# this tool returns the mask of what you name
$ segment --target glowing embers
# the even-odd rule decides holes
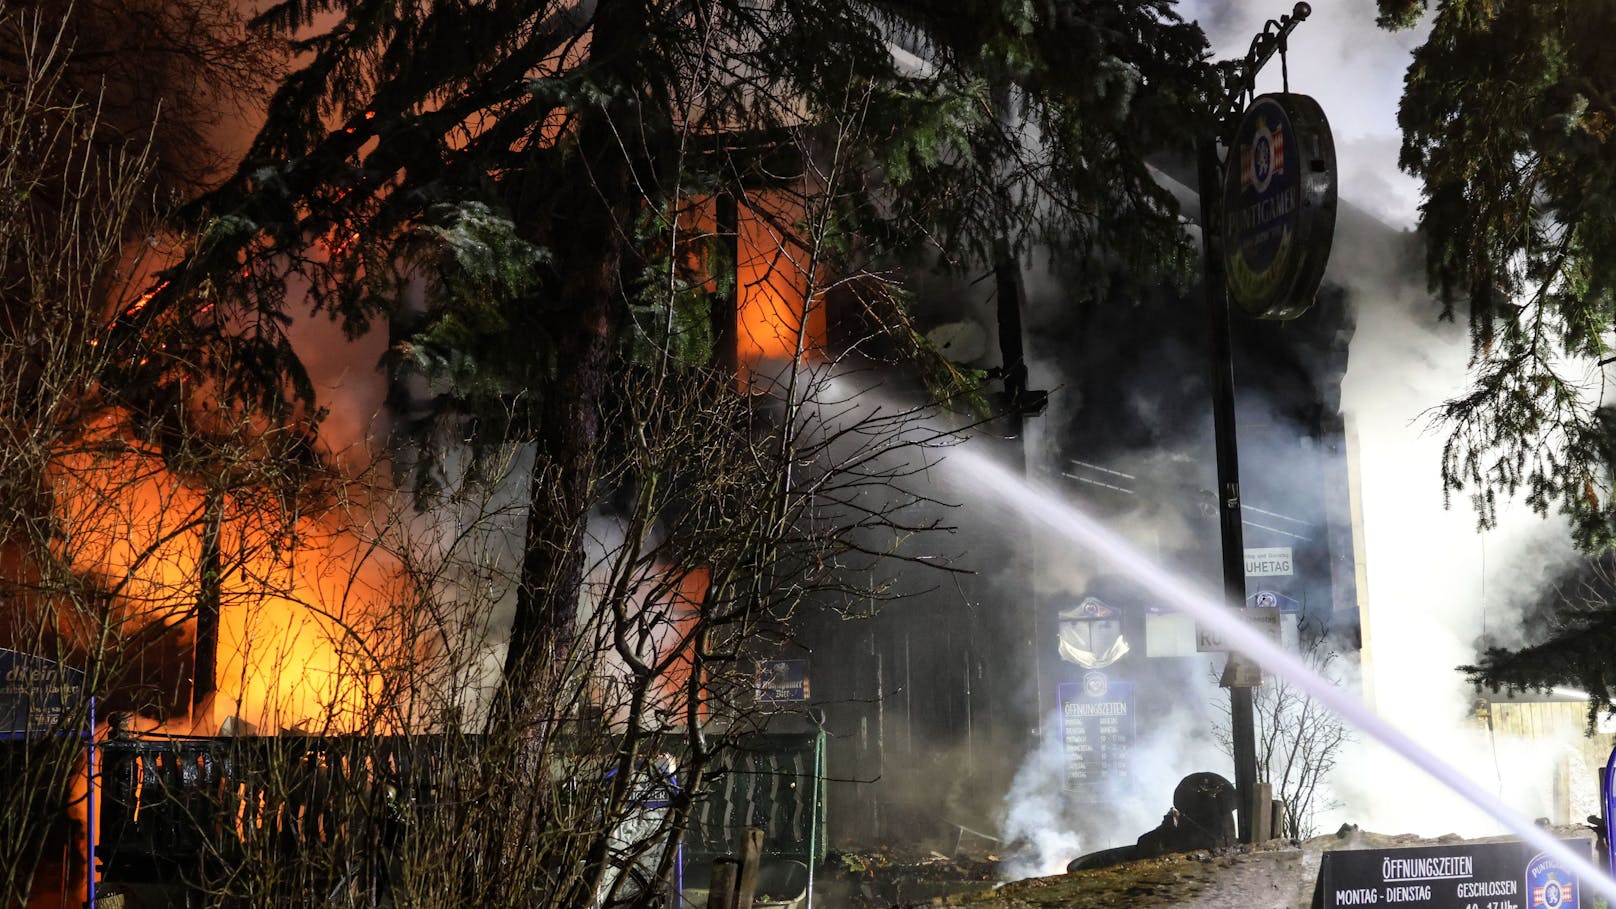
[[[124,311],[123,316],[127,318],[132,318],[138,315],[167,285],[168,281],[160,281],[153,287],[139,295]]]

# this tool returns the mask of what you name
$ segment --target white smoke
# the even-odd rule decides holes
[[[1361,494],[1364,551],[1357,555],[1367,575],[1367,589],[1359,593],[1365,610],[1366,697],[1386,719],[1428,743],[1521,812],[1550,815],[1547,786],[1559,748],[1552,743],[1519,741],[1490,733],[1470,716],[1475,694],[1455,667],[1476,660],[1475,641],[1486,630],[1514,629],[1520,622],[1519,608],[1578,561],[1564,519],[1539,517],[1519,502],[1502,507],[1497,529],[1478,533],[1475,516],[1463,496],[1446,508],[1438,472],[1444,435],[1427,411],[1463,391],[1468,380],[1469,338],[1462,326],[1437,322],[1437,305],[1425,291],[1416,263],[1356,234],[1348,221],[1339,239],[1333,271],[1350,289],[1359,314],[1342,400],[1354,433]],[[1361,744],[1348,755],[1335,782],[1355,821],[1365,827],[1432,834],[1496,832],[1480,816],[1446,795],[1385,797],[1384,784],[1395,763],[1375,746]]]
[[[1375,26],[1376,0],[1315,0],[1310,17],[1293,30],[1284,62],[1276,56],[1257,80],[1258,93],[1282,91],[1287,68],[1290,91],[1314,96],[1325,112],[1334,134],[1342,194],[1388,224],[1413,224],[1420,199],[1417,182],[1397,168],[1397,156],[1400,140],[1396,119],[1397,105],[1412,49],[1424,42],[1428,27],[1390,33]],[[1178,9],[1185,18],[1198,20],[1207,33],[1217,59],[1243,56],[1253,38],[1269,20],[1292,13],[1293,4],[1287,0],[1182,0]]]
[[[1039,747],[1026,758],[1017,772],[1007,796],[1002,838],[1011,845],[1000,866],[1000,875],[1008,880],[1063,873],[1071,860],[1089,850],[1090,838],[1078,833],[1072,807],[1063,790],[1066,756],[1057,737],[1046,736]],[[1052,716],[1046,720],[1046,728],[1058,728],[1058,718]]]
[[[1130,774],[1108,791],[1104,805],[1076,804],[1064,787],[1067,756],[1061,744],[1059,715],[1048,716],[1041,744],[1024,759],[1007,794],[1002,839],[1008,844],[998,872],[1005,881],[1063,873],[1071,860],[1092,852],[1134,843],[1138,836],[1155,828],[1172,805],[1173,790],[1185,775],[1228,763],[1212,741],[1205,715],[1197,708],[1220,693],[1208,675],[1200,690],[1184,693],[1185,708],[1136,725],[1137,738],[1129,750]]]
[[[1427,419],[1428,412],[1466,387],[1470,345],[1464,327],[1438,321],[1439,308],[1424,288],[1423,256],[1410,235],[1420,199],[1417,181],[1398,170],[1396,110],[1411,49],[1424,40],[1425,29],[1389,34],[1375,26],[1375,0],[1325,0],[1292,35],[1287,63],[1290,90],[1315,96],[1327,113],[1335,136],[1343,206],[1328,280],[1347,288],[1358,319],[1342,394],[1361,498],[1362,550],[1355,553],[1368,581],[1359,591],[1364,633],[1363,695],[1394,725],[1428,746],[1527,816],[1550,815],[1555,765],[1569,757],[1571,786],[1587,788],[1588,773],[1574,729],[1556,739],[1523,740],[1492,732],[1474,717],[1475,694],[1455,667],[1474,661],[1477,636],[1519,627],[1521,607],[1577,561],[1563,519],[1544,519],[1517,502],[1504,506],[1499,527],[1483,534],[1463,497],[1447,508],[1439,475],[1442,435]],[[1152,810],[1087,829],[1060,792],[1059,741],[1050,734],[1022,768],[1007,799],[1006,837],[1023,845],[1005,867],[1007,877],[1055,873],[1074,855],[1112,846],[1153,827],[1179,774],[1227,765],[1222,755],[1180,760],[1183,743],[1206,746],[1208,729],[1192,723],[1135,748],[1141,762],[1163,757],[1150,776],[1168,781]],[[1487,834],[1499,832],[1498,824],[1441,787],[1399,784],[1419,773],[1377,743],[1349,741],[1320,803],[1341,802],[1316,818],[1320,830],[1345,820],[1386,832]],[[1291,12],[1291,4],[1241,0],[1186,0],[1180,12],[1203,23],[1219,58],[1240,56],[1267,19]],[[1281,60],[1274,59],[1258,82],[1258,92],[1282,90]],[[1059,388],[1058,365],[1033,362],[1034,384]],[[1070,578],[1089,573],[1073,560],[1039,560]],[[1136,527],[1125,535],[1150,548],[1148,538]],[[1030,449],[1040,450],[1039,428],[1033,424]]]
[[[1445,507],[1439,473],[1442,436],[1427,413],[1466,387],[1470,345],[1463,326],[1437,322],[1439,308],[1424,288],[1423,255],[1410,238],[1420,199],[1418,183],[1396,167],[1400,136],[1395,117],[1411,50],[1424,41],[1428,27],[1390,34],[1375,25],[1375,0],[1321,0],[1289,39],[1289,89],[1314,96],[1327,113],[1335,139],[1343,205],[1327,280],[1347,287],[1358,317],[1342,399],[1355,451],[1361,506],[1362,551],[1356,553],[1368,583],[1359,593],[1365,632],[1364,696],[1384,717],[1428,745],[1521,812],[1548,815],[1552,765],[1574,741],[1520,741],[1491,733],[1471,716],[1475,694],[1454,667],[1475,661],[1475,640],[1484,631],[1505,632],[1519,625],[1519,606],[1568,569],[1576,560],[1563,519],[1543,519],[1518,502],[1501,508],[1499,528],[1482,534],[1464,497]],[[1375,744],[1349,744],[1332,781],[1342,817],[1370,829],[1436,834],[1497,832],[1497,826],[1438,787],[1387,785],[1411,773],[1406,764]],[[1203,23],[1219,58],[1240,55],[1266,20],[1291,12],[1291,3],[1251,0],[1186,0],[1180,12]],[[1283,73],[1277,58],[1258,81],[1258,92],[1281,90]]]

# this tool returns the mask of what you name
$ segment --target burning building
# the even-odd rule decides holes
[[[960,433],[1109,519],[1163,560],[1205,577],[1215,564],[1203,315],[1192,293],[1110,290],[1087,256],[1011,243],[1007,228],[965,256],[949,247],[919,264],[841,229],[847,206],[887,228],[900,167],[949,184],[936,156],[872,142],[851,169],[793,101],[777,110],[746,69],[770,62],[726,36],[668,67],[744,96],[719,111],[683,81],[654,100],[683,106],[650,123],[589,79],[631,86],[663,46],[583,5],[563,4],[521,21],[523,35],[426,88],[335,40],[317,54],[326,72],[364,71],[371,82],[264,134],[269,151],[211,196],[210,247],[125,311],[99,349],[116,350],[155,325],[185,330],[108,373],[133,378],[141,407],[174,399],[157,434],[108,430],[68,483],[62,522],[82,549],[61,563],[151,613],[136,632],[162,642],[117,685],[136,734],[287,733],[306,740],[295,793],[232,787],[208,748],[176,749],[155,779],[200,781],[237,799],[226,830],[307,844],[332,828],[309,794],[347,780],[355,808],[389,820],[361,830],[393,847],[447,816],[433,834],[493,869],[594,868],[554,892],[558,905],[643,867],[662,875],[679,860],[654,834],[624,846],[613,821],[654,801],[692,811],[681,791],[644,795],[666,752],[680,754],[680,785],[738,772],[709,741],[733,745],[759,733],[829,737],[805,762],[829,761],[834,836],[844,841],[1004,834],[1000,805],[1028,752],[1056,750],[1056,802],[1110,806],[1119,827],[1160,804],[1140,783],[1174,771],[1146,760],[1147,746],[1215,725],[1198,693],[1215,688],[1200,634],[1127,577],[1045,544],[1020,519],[902,459],[947,457],[928,441]],[[1251,597],[1282,614],[1282,633],[1355,641],[1360,588],[1351,519],[1350,444],[1338,403],[1353,301],[1334,287],[1300,320],[1242,325],[1238,341]],[[232,339],[269,364],[317,334],[285,310],[288,298],[339,314],[367,357],[385,357],[387,376],[349,365],[292,376],[339,398],[363,383],[361,426],[387,397],[373,486],[357,482],[343,451],[268,446],[250,431],[223,464],[181,444],[237,425],[199,408],[195,376],[153,368],[201,353],[190,328],[265,326]],[[891,122],[948,107],[926,39],[833,36],[913,91],[870,99]],[[905,409],[932,391],[914,369],[888,368],[884,345],[961,382],[970,405],[940,417]],[[556,794],[490,822],[488,781],[442,769],[448,753],[512,791]],[[486,24],[445,17],[410,23],[438,49],[469,47]],[[537,751],[456,747],[506,720],[521,720]],[[257,482],[289,463],[310,464],[308,489]],[[362,758],[345,749],[353,733],[401,738]],[[364,762],[401,768],[395,786],[349,770]],[[774,23],[750,23],[770,54],[786,46]],[[83,503],[118,508],[105,521],[72,511]],[[886,186],[862,166],[888,152]],[[552,845],[514,861],[508,842]],[[829,125],[857,135],[865,109]],[[1131,92],[1125,71],[1095,79]],[[379,276],[393,257],[417,270]],[[215,254],[230,267],[199,280]],[[960,115],[984,137],[999,127]]]

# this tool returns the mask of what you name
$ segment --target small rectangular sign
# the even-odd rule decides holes
[[[757,701],[768,703],[807,701],[810,696],[810,686],[808,672],[808,662],[805,658],[759,661],[757,675]]]
[[[1113,679],[1098,670],[1087,672],[1081,682],[1061,682],[1057,687],[1062,749],[1064,760],[1064,787],[1078,803],[1104,802],[1110,798],[1109,788],[1125,781],[1130,772],[1130,754],[1135,734],[1133,682]]]
[[[1192,617],[1178,613],[1147,613],[1145,617],[1145,655],[1152,658],[1193,656],[1197,651],[1197,627]]]
[[[76,699],[83,694],[84,672],[49,659],[11,650],[0,649],[0,738],[70,732],[60,727],[66,712],[77,707]]]
[[[1244,550],[1245,571],[1246,577],[1274,577],[1294,575],[1293,552],[1292,547],[1269,547],[1267,548],[1248,548]]]
[[[1243,619],[1272,640],[1279,641],[1281,637],[1280,613],[1277,609],[1248,607],[1241,609],[1238,613]],[[1231,650],[1221,631],[1198,624],[1196,632],[1196,652],[1221,652]]]
[[[1314,905],[1326,909],[1390,904],[1413,909],[1580,909],[1581,881],[1557,860],[1534,845],[1513,841],[1493,843],[1461,843],[1445,846],[1331,851],[1323,854]],[[1579,854],[1591,856],[1591,840],[1577,839],[1562,841]]]

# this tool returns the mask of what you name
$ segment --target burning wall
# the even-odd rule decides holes
[[[268,496],[248,482],[220,493],[220,511],[210,512],[206,477],[186,477],[164,463],[159,454],[110,430],[59,458],[52,471],[58,520],[63,529],[58,558],[101,589],[120,639],[131,646],[162,637],[162,628],[180,628],[193,653],[199,644],[193,632],[199,594],[212,574],[219,596],[217,700],[189,722],[188,730],[212,734],[229,715],[266,731],[288,728],[331,731],[362,727],[373,721],[374,677],[386,667],[387,651],[372,640],[388,609],[411,598],[398,566],[368,533],[362,508],[298,511],[299,503]],[[147,692],[161,699],[142,705],[161,719],[190,699],[189,685],[185,691]],[[203,561],[204,538],[217,533],[221,558],[215,566]]]

